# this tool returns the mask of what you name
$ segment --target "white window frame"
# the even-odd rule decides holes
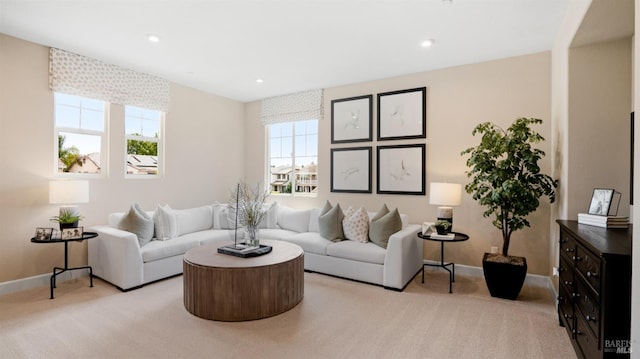
[[[101,101],[103,106],[103,131],[85,129],[81,128],[81,123],[79,127],[72,127],[58,126],[56,116],[58,104],[56,98],[57,92],[54,92],[54,129],[53,133],[54,141],[54,160],[53,167],[54,177],[59,177],[64,178],[68,177],[77,178],[100,178],[107,177],[108,173],[108,145],[109,103],[105,101],[97,99],[91,99],[91,100]],[[59,150],[59,136],[62,132],[84,135],[100,136],[100,173],[66,172],[58,172]],[[90,98],[84,96],[70,95],[86,99]],[[82,104],[79,109],[81,113],[83,109]],[[61,93],[67,96],[68,94]],[[82,121],[82,114],[80,118]]]
[[[296,123],[309,120],[301,120],[297,121],[288,121],[270,124],[267,125],[266,138],[266,172],[266,178],[265,182],[271,190],[271,184],[273,180],[271,173],[271,126],[274,125],[288,123],[292,123],[292,131],[291,135],[292,141],[291,165],[292,171],[292,188],[291,193],[273,193],[270,195],[278,196],[317,197],[317,190],[319,186],[319,171],[316,172],[316,192],[296,192],[296,186],[297,188],[296,179],[295,167],[296,159]],[[310,119],[316,121],[316,141],[318,147],[319,145],[319,121],[316,119]],[[318,161],[319,148],[316,148],[316,166],[318,165],[317,161]]]
[[[133,106],[125,105],[124,118],[125,123],[124,130],[124,175],[126,179],[155,179],[163,176],[164,168],[163,164],[164,156],[163,148],[165,125],[164,127],[166,113],[159,110],[154,110],[137,106]],[[156,174],[131,174],[127,172],[128,166],[128,160],[129,156],[127,146],[128,140],[142,141],[147,142],[153,142],[157,143],[157,156],[156,154],[157,169]],[[158,137],[153,137],[138,135],[131,135],[126,133],[127,107],[135,107],[150,111],[155,111],[159,113],[159,125],[158,123],[159,132]],[[144,116],[140,119],[144,120]]]

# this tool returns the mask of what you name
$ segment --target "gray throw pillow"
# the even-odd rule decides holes
[[[390,212],[386,204],[383,204],[383,207],[371,218],[371,222],[375,221],[381,218]]]
[[[383,248],[387,248],[389,237],[393,234],[401,230],[402,230],[402,221],[397,209],[397,208],[377,219],[372,220],[369,230],[369,236],[371,241],[375,244]]]
[[[344,216],[339,204],[334,207],[330,209],[325,212],[321,212],[319,219],[319,232],[322,237],[335,242],[341,241],[344,237],[342,223]],[[327,204],[323,209],[327,209]]]
[[[128,213],[125,214],[118,224],[118,228],[135,234],[138,239],[140,248],[150,242],[153,237],[154,231],[154,224],[153,219],[136,204],[133,204]]]

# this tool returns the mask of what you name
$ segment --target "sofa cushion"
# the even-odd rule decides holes
[[[177,224],[177,217],[175,213],[168,205],[162,206],[158,205],[156,209],[152,218],[154,222],[155,236],[157,239],[164,240],[170,239],[175,237],[178,235]]]
[[[283,206],[278,206],[277,221],[280,228],[289,230],[294,231],[299,233],[308,231],[308,227],[311,210],[309,209],[295,209]]]
[[[372,243],[373,242],[361,243],[356,241],[346,240],[337,243],[333,243],[327,246],[327,255],[340,258],[370,263],[383,265],[386,253],[386,250]]]
[[[216,203],[212,205],[213,219],[213,229],[235,229],[235,213],[228,204],[222,203]]]
[[[363,206],[356,210],[350,207],[345,212],[345,216],[342,223],[344,235],[346,239],[354,240],[365,244],[368,241],[369,219],[368,215]]]
[[[150,216],[140,208],[138,204],[134,203],[131,206],[128,212],[120,219],[117,228],[136,234],[140,247],[142,247],[149,243],[153,237],[154,227],[154,222]]]
[[[378,218],[374,218],[370,224],[369,235],[370,240],[375,244],[383,248],[387,248],[388,241],[390,236],[398,231],[402,230],[402,221],[397,209],[397,208]]]
[[[276,201],[272,203],[266,203],[262,206],[265,213],[259,225],[259,228],[272,229],[277,227],[277,215],[278,205]]]
[[[268,239],[279,240],[293,236],[298,234],[298,232],[284,229],[280,229],[274,228],[276,229],[260,229],[259,236],[260,239]]]
[[[188,209],[174,210],[177,219],[178,235],[182,235],[209,229],[213,228],[213,218],[212,207],[207,205]]]
[[[334,242],[332,242],[322,237],[320,233],[312,232],[307,232],[303,233],[299,233],[292,236],[284,237],[281,240],[295,244],[299,246],[303,249],[305,253],[311,253],[319,255],[327,255],[327,247]]]
[[[344,238],[344,234],[342,224],[344,217],[342,210],[338,204],[334,207],[329,209],[325,212],[321,212],[319,219],[319,232],[322,237],[331,241],[340,241]],[[325,207],[323,210],[326,209],[326,204]]]
[[[310,213],[309,226],[308,232],[319,232],[319,222],[318,220],[322,209],[320,208],[313,208]]]
[[[209,231],[201,231],[189,234],[188,234],[166,241],[160,241],[156,240],[152,241],[142,248],[141,249],[141,255],[144,263],[149,262],[179,255],[183,255],[187,251],[192,248],[199,246],[201,241],[205,239],[209,236],[210,237]]]
[[[186,236],[194,236],[200,238],[200,244],[202,245],[216,242],[225,241],[235,241],[235,230],[205,230],[207,231],[196,232]],[[238,242],[243,241],[242,237],[243,231],[238,231]]]

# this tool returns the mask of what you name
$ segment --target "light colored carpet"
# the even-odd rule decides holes
[[[193,316],[184,308],[182,295],[183,279],[179,276],[124,293],[98,279],[94,280],[94,288],[89,288],[87,277],[59,284],[53,300],[48,299],[49,287],[37,288],[0,297],[0,358],[439,358],[576,358],[565,329],[559,326],[553,302],[547,289],[525,287],[517,302],[489,297],[483,279],[457,275],[453,294],[449,294],[446,273],[428,273],[423,285],[419,274],[403,292],[390,291],[379,287],[313,273],[305,273],[305,296],[301,303],[291,310],[278,316],[256,321],[232,323],[210,321]]]

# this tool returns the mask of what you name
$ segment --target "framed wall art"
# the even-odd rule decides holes
[[[372,153],[372,147],[356,147],[352,148],[337,148],[331,149],[331,192],[366,193],[372,193],[372,180],[371,175]]]
[[[377,193],[384,194],[419,195],[425,195],[425,151],[426,153],[425,144],[414,144],[410,145],[377,146]]]
[[[372,141],[372,95],[367,95],[355,97],[331,100],[331,144],[339,143],[358,142]]]
[[[422,138],[426,138],[426,87],[390,92],[377,94],[378,130],[377,140],[388,140]]]

